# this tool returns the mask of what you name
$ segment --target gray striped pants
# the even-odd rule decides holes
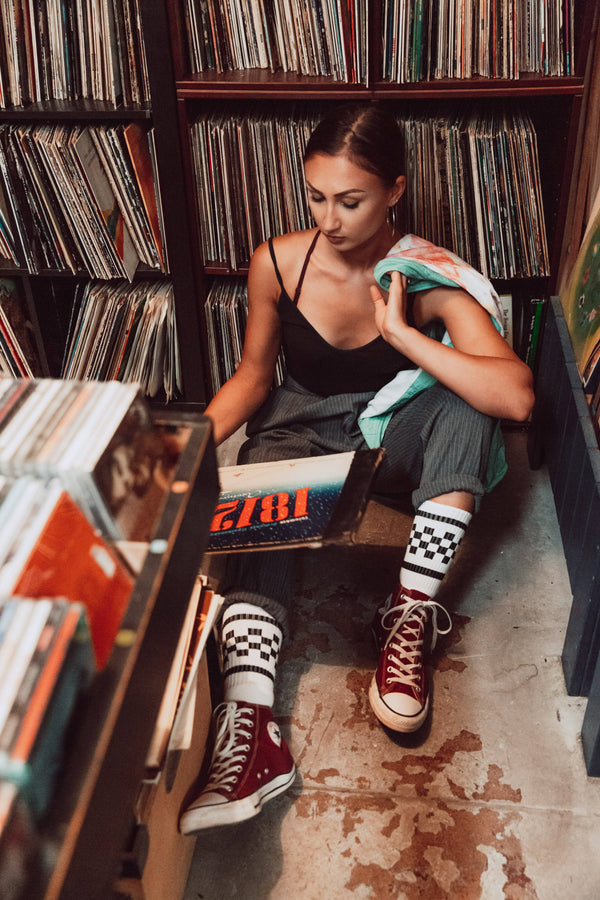
[[[484,492],[484,481],[495,420],[475,410],[443,385],[436,383],[394,413],[384,435],[382,445],[386,452],[374,485],[375,492],[397,500],[410,498],[416,510],[424,501],[452,491],[465,491],[474,495],[477,505]],[[373,393],[343,394],[324,398],[307,392],[288,377],[283,387],[276,388],[248,425],[246,441],[239,451],[238,463],[251,463],[364,449],[366,445],[357,423],[358,415],[372,397]],[[275,616],[285,632],[291,597],[294,551],[276,550],[231,555],[225,585],[226,604],[245,602],[256,604]]]

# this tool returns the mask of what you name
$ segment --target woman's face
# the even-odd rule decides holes
[[[308,192],[308,202],[316,224],[333,246],[344,252],[351,250],[365,243],[376,234],[386,221],[388,209],[402,195],[406,181],[402,175],[392,188],[386,186],[379,176],[365,170],[344,155],[330,156],[315,154],[306,161],[304,169]]]

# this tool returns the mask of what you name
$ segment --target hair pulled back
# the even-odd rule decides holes
[[[386,186],[393,186],[398,176],[404,174],[403,136],[394,115],[378,106],[363,103],[359,104],[348,104],[335,108],[321,120],[309,138],[304,155],[304,163],[317,153],[329,156],[345,155],[353,162],[362,168],[380,177]]]

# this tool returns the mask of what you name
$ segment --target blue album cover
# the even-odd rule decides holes
[[[219,473],[221,490],[211,525],[208,551],[270,548],[275,545],[298,544],[320,546],[326,533],[355,457],[354,451],[315,457],[295,459],[220,468]]]

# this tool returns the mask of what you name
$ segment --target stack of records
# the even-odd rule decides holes
[[[164,279],[159,281],[114,282],[92,281],[80,285],[76,292],[61,374],[63,378],[81,380],[95,379],[138,383],[146,395],[153,397],[163,389],[167,401],[181,395],[183,388],[178,338],[176,328],[173,283]]]
[[[14,597],[0,602],[0,778],[8,780],[19,789],[35,819],[39,819],[48,805],[60,763],[64,734],[80,689],[88,683],[94,668],[85,613],[81,605],[59,598],[30,598]]]
[[[248,312],[247,286],[245,279],[227,278],[215,278],[210,286],[204,310],[209,341],[210,365],[212,388],[214,393],[234,374],[241,360]],[[282,382],[284,365],[282,355],[277,362],[275,385]]]
[[[133,579],[118,555],[102,537],[56,479],[48,484],[34,477],[22,477],[3,484],[3,495],[0,499],[0,596],[59,597],[82,604],[86,609],[97,665],[101,669],[106,663],[133,587]]]
[[[14,377],[35,377],[41,375],[41,363],[33,341],[31,324],[26,314],[24,301],[14,279],[0,279],[0,375]]]
[[[322,0],[309,4],[295,0],[274,0],[267,11],[263,3],[225,4],[212,0],[185,0],[185,16],[191,72],[198,72],[214,69],[218,72],[259,68],[317,76],[328,76],[345,83],[366,83],[368,68],[368,46],[366,38],[368,31],[368,0]]]
[[[149,409],[136,384],[64,381],[51,379],[31,380],[2,379],[0,383],[0,473],[9,476],[31,475],[47,480],[56,476],[95,526],[108,540],[135,539],[126,530],[126,517],[118,517],[130,494],[143,495],[151,486],[155,461],[162,450],[162,443],[152,422]]]
[[[235,270],[246,264],[258,245],[272,235],[311,227],[312,223],[304,185],[302,156],[309,136],[321,117],[322,110],[317,106],[282,106],[274,113],[266,113],[255,105],[244,110],[226,114],[219,110],[208,110],[197,118],[191,129],[191,135],[203,258],[206,263],[215,262],[224,264]]]
[[[445,107],[431,113],[398,117],[405,139],[407,191],[399,206],[404,210],[400,227],[456,253],[489,278],[546,277],[549,269],[536,131],[529,115],[514,105],[460,113]],[[270,236],[308,228],[314,224],[307,203],[302,158],[306,142],[324,109],[315,104],[311,109],[284,104],[268,114],[255,107],[225,115],[222,110],[206,111],[192,124],[192,144],[204,262],[236,269],[246,264],[255,248]]]
[[[574,75],[574,0],[521,0],[517,2],[492,3],[488,0],[458,3],[454,0],[384,0],[382,8],[383,32],[383,77],[399,84],[445,78],[467,79],[477,75],[496,78],[517,79],[524,73],[558,76]]]
[[[10,214],[8,201],[5,195],[1,178],[0,180],[0,260],[5,260],[9,263],[15,266],[19,266],[19,254],[14,229],[11,223],[12,219]]]
[[[114,106],[120,101],[127,103],[142,103],[150,98],[138,0],[73,0],[67,3],[46,2],[33,4],[27,0],[0,3],[0,107],[16,106],[48,100],[103,100]]]
[[[167,746],[171,741],[171,749],[181,749],[181,745],[173,746],[176,742],[177,733],[172,741],[174,725],[180,736],[182,723],[180,716],[189,714],[189,709],[182,709],[182,704],[187,707],[190,701],[194,704],[194,699],[188,695],[196,692],[195,681],[198,666],[219,610],[224,599],[207,586],[206,576],[199,575],[193,588],[158,714],[152,739],[146,757],[146,779],[152,779],[152,785],[156,775],[164,766],[167,755]],[[182,730],[189,736],[189,719]],[[136,804],[137,813],[144,801],[140,797],[142,803]],[[146,793],[143,786],[140,793]]]
[[[167,267],[159,199],[160,192],[153,162],[153,134],[132,123],[127,126],[5,125],[0,127],[0,211],[8,249],[22,258],[31,274],[48,269],[77,273],[84,271],[96,278],[132,277],[140,264],[166,273]]]
[[[549,261],[539,169],[537,138],[533,123],[526,112],[514,106],[480,113],[470,111],[461,115],[444,108],[431,115],[412,115],[399,120],[405,136],[407,183],[406,200],[401,228],[451,250],[489,278],[542,277],[549,275]]]

